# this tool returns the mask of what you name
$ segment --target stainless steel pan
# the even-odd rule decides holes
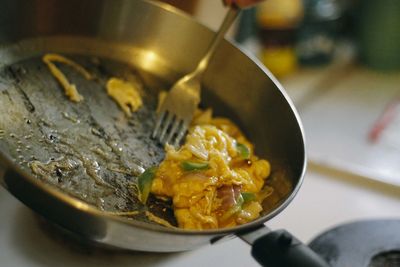
[[[152,198],[147,208],[140,204],[135,190],[129,187],[141,170],[159,162],[164,152],[149,138],[154,122],[154,112],[158,90],[166,89],[181,75],[190,71],[203,54],[213,34],[210,30],[170,6],[147,1],[121,0],[98,0],[42,1],[6,0],[0,3],[0,170],[3,186],[21,201],[46,218],[77,235],[109,246],[144,251],[176,251],[187,250],[236,235],[253,244],[253,252],[259,261],[270,266],[326,266],[311,251],[286,232],[272,232],[262,225],[286,207],[300,188],[306,165],[303,131],[298,115],[285,92],[272,75],[255,60],[227,41],[222,43],[206,73],[204,83],[203,105],[214,109],[216,114],[230,117],[237,122],[255,144],[257,153],[272,163],[272,174],[267,182],[277,188],[270,200],[264,203],[262,217],[248,224],[229,229],[194,231],[167,228],[150,221],[141,213],[130,216],[113,216],[112,212],[147,209],[174,224],[170,203]],[[41,56],[49,51],[69,56],[95,74],[95,80],[88,81],[67,67],[60,66],[85,97],[85,102],[70,103],[41,60]],[[142,86],[145,106],[128,120],[104,91],[104,82],[111,76],[123,77]],[[47,165],[32,172],[32,162],[40,162]]]

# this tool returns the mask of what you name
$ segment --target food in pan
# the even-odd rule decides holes
[[[93,77],[87,70],[75,62],[63,56],[56,54],[47,54],[43,56],[43,61],[48,67],[53,76],[55,77],[65,90],[65,94],[71,101],[75,102],[79,102],[83,100],[83,96],[79,94],[79,93],[75,85],[70,83],[66,77],[61,71],[53,62],[57,62],[65,64],[70,66],[83,75],[86,79],[91,80]]]
[[[175,216],[180,228],[189,229],[210,229],[231,227],[249,222],[259,217],[262,210],[261,202],[273,191],[271,187],[264,187],[264,182],[270,172],[269,162],[255,156],[253,146],[230,120],[223,118],[212,118],[212,110],[197,112],[184,144],[178,149],[166,144],[166,157],[157,168],[151,168],[139,177],[139,188],[142,193],[141,198],[145,202],[150,190],[155,196],[172,198]]]
[[[167,144],[165,148],[165,158],[159,165],[149,168],[140,175],[136,181],[140,199],[143,204],[147,203],[150,193],[157,198],[170,199],[177,224],[179,228],[200,230],[232,227],[243,224],[258,218],[263,209],[262,202],[273,193],[273,188],[264,184],[270,173],[270,165],[268,161],[258,158],[254,153],[254,148],[235,124],[226,118],[213,118],[211,109],[204,110],[198,110],[193,120],[184,144],[179,149]],[[129,82],[113,77],[108,77],[107,82],[102,87],[106,89],[107,93],[119,106],[125,114],[129,117],[143,105],[143,101],[137,87]],[[60,62],[71,66],[89,80],[93,76],[81,66],[71,60],[56,54],[47,54],[42,58],[52,73],[65,89],[66,94],[71,101],[78,102],[84,99],[78,92],[75,85],[69,83],[64,74],[57,68],[53,62]],[[143,214],[150,220],[165,226],[172,226],[170,222],[154,214],[149,209],[138,211],[134,210],[110,212],[115,215],[132,216]],[[43,170],[37,162],[32,162],[30,166],[33,172],[41,176],[46,176],[37,170]],[[94,181],[99,185],[106,183],[107,187],[112,189],[112,186],[100,177]],[[166,93],[161,93],[159,97],[160,103]],[[96,175],[102,167],[98,166]]]
[[[137,88],[131,83],[114,77],[111,77],[107,82],[106,86],[108,95],[117,102],[117,103],[129,118],[132,114],[132,112],[136,112],[143,104],[142,99],[139,93]]]

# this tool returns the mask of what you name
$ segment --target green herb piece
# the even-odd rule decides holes
[[[242,192],[241,195],[243,198],[244,199],[244,203],[245,203],[256,200],[256,195],[254,193],[248,192]]]
[[[152,183],[156,173],[157,169],[158,168],[154,166],[147,169],[138,177],[138,181],[139,197],[142,203],[146,204],[151,189]]]
[[[183,161],[181,164],[182,169],[186,171],[193,171],[200,170],[204,170],[209,168],[209,166],[208,162],[199,162]]]
[[[250,150],[246,145],[239,143],[237,143],[236,146],[236,148],[238,152],[241,157],[241,158],[245,159],[249,159],[250,157]]]
[[[243,197],[242,194],[239,194],[238,198],[236,200],[236,204],[234,205],[227,211],[222,215],[221,220],[224,221],[228,219],[235,214],[241,210],[244,203],[245,202]]]

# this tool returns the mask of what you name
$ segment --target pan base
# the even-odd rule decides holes
[[[121,215],[144,221],[149,221],[142,211],[148,210],[176,225],[170,202],[152,198],[147,208],[137,198],[136,178],[144,169],[158,164],[164,158],[164,149],[149,137],[154,123],[158,92],[162,89],[164,82],[144,72],[138,71],[127,64],[108,59],[89,56],[65,55],[86,68],[96,78],[87,80],[70,67],[60,64],[59,68],[77,88],[85,100],[78,103],[69,101],[60,85],[50,73],[40,55],[8,65],[1,70],[0,97],[0,112],[8,115],[0,117],[1,142],[0,149],[23,169],[45,182],[104,211]],[[145,104],[128,118],[118,106],[107,94],[105,84],[110,77],[117,77],[138,85]],[[152,81],[149,86],[148,80]]]

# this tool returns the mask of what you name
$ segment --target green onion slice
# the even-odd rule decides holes
[[[256,195],[254,193],[248,192],[242,192],[241,194],[242,198],[243,196],[244,202],[245,203],[252,201],[255,201],[256,199]]]
[[[152,183],[156,173],[157,169],[158,168],[154,166],[145,170],[138,178],[139,197],[142,203],[146,204],[151,189]]]
[[[245,159],[249,159],[250,157],[250,150],[246,145],[239,143],[237,143],[236,146],[236,148],[238,152],[241,157],[241,158]]]
[[[200,170],[204,170],[209,168],[209,166],[208,162],[197,162],[187,161],[183,161],[181,164],[182,169],[186,171],[193,171]]]

